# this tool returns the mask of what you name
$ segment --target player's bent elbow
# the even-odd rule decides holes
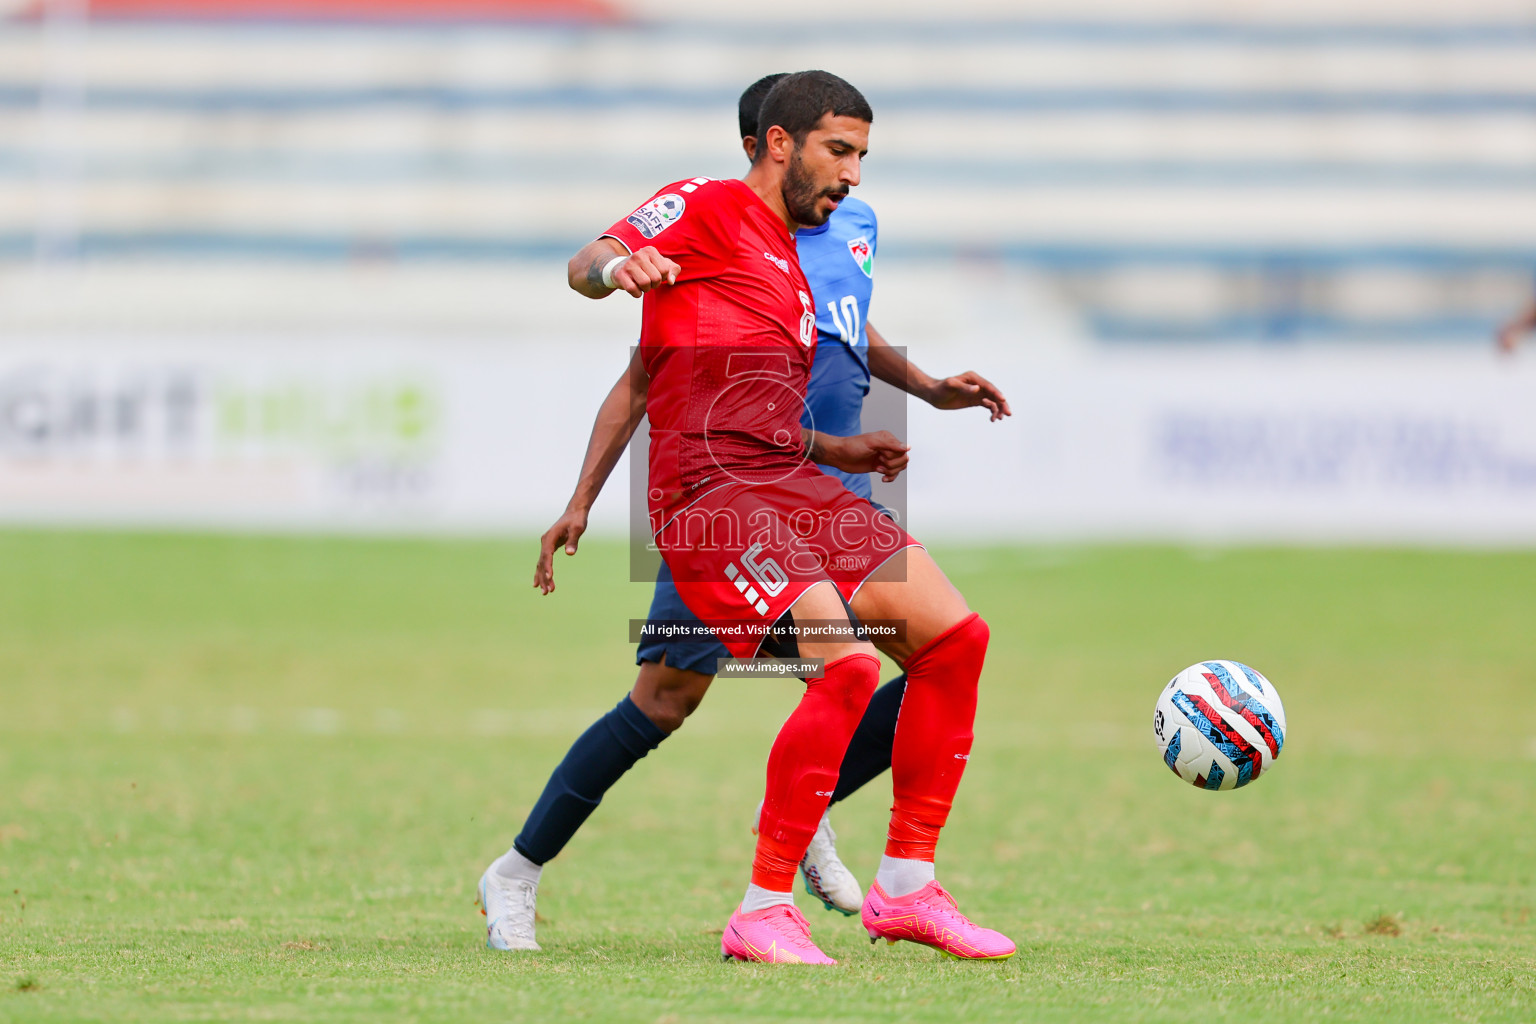
[[[598,299],[605,298],[616,289],[602,282],[601,269],[607,262],[617,256],[629,255],[627,250],[617,241],[607,235],[587,244],[570,259],[567,266],[568,285],[573,290],[587,297]]]
[[[568,263],[568,286],[574,291],[588,297],[592,297],[587,278],[587,268],[588,262],[582,259],[583,253],[577,253]]]

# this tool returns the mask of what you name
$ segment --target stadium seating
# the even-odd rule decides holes
[[[1004,22],[986,2],[953,5],[957,19],[925,24],[888,13],[806,34],[802,22],[695,21],[664,5],[458,3],[422,22],[409,4],[334,2],[295,18],[295,3],[153,4],[116,0],[91,23],[12,4],[15,19],[0,23],[0,258],[14,268],[86,260],[99,277],[161,265],[306,267],[342,280],[383,264],[430,276],[557,257],[665,180],[739,174],[733,99],[751,78],[773,70],[823,65],[862,86],[878,113],[863,193],[882,214],[882,259],[1024,272],[1053,311],[1085,336],[1115,341],[1271,339],[1483,340],[1490,324],[1528,294],[1536,261],[1535,23],[1511,23],[1503,5],[1460,5],[1454,25],[1413,4],[1389,22],[1315,4],[1289,20],[1221,21],[1199,14],[1149,22],[1146,4],[1107,4],[1088,22],[1048,6],[1037,20]],[[191,6],[241,17],[186,20]],[[142,301],[170,304],[172,291],[149,286]]]

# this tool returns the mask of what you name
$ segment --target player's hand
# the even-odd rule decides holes
[[[1504,327],[1498,332],[1496,339],[1499,350],[1504,353],[1511,354],[1515,352],[1519,346],[1521,332],[1518,325],[1512,324]]]
[[[678,264],[664,256],[654,246],[647,246],[635,252],[614,270],[612,276],[618,288],[635,297],[640,297],[645,293],[663,284],[674,284],[682,268]]]
[[[880,473],[884,482],[893,482],[908,465],[910,448],[889,432],[883,430],[849,437],[817,436],[816,461],[850,473]]]
[[[563,545],[567,556],[576,554],[579,538],[586,531],[588,521],[587,512],[581,509],[568,509],[541,538],[540,554],[532,583],[546,596],[556,589],[553,572],[553,557],[556,548]]]
[[[1008,401],[998,388],[985,378],[971,370],[961,374],[936,381],[928,398],[930,404],[941,410],[952,410],[980,406],[988,409],[992,423],[1012,414]]]

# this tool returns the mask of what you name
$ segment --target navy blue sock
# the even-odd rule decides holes
[[[831,801],[836,804],[890,768],[895,729],[908,677],[903,673],[878,689],[871,699],[846,751]]]
[[[543,864],[557,855],[597,807],[603,796],[629,768],[659,745],[668,735],[650,721],[627,696],[578,738],[552,774],[513,845],[517,852],[536,864]]]

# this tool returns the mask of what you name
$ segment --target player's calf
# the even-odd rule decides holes
[[[838,769],[850,738],[878,682],[879,660],[871,653],[854,653],[827,664],[823,679],[809,681],[804,697],[779,732],[768,761],[766,792],[752,874],[753,889],[778,895],[788,904],[794,876],[835,788]]]
[[[917,650],[907,661],[908,683],[896,729],[892,755],[893,803],[886,852],[887,859],[932,863],[940,829],[945,824],[971,752],[978,684],[990,635],[985,621],[973,613]],[[900,881],[883,860],[884,885]],[[917,887],[902,885],[896,896]]]

